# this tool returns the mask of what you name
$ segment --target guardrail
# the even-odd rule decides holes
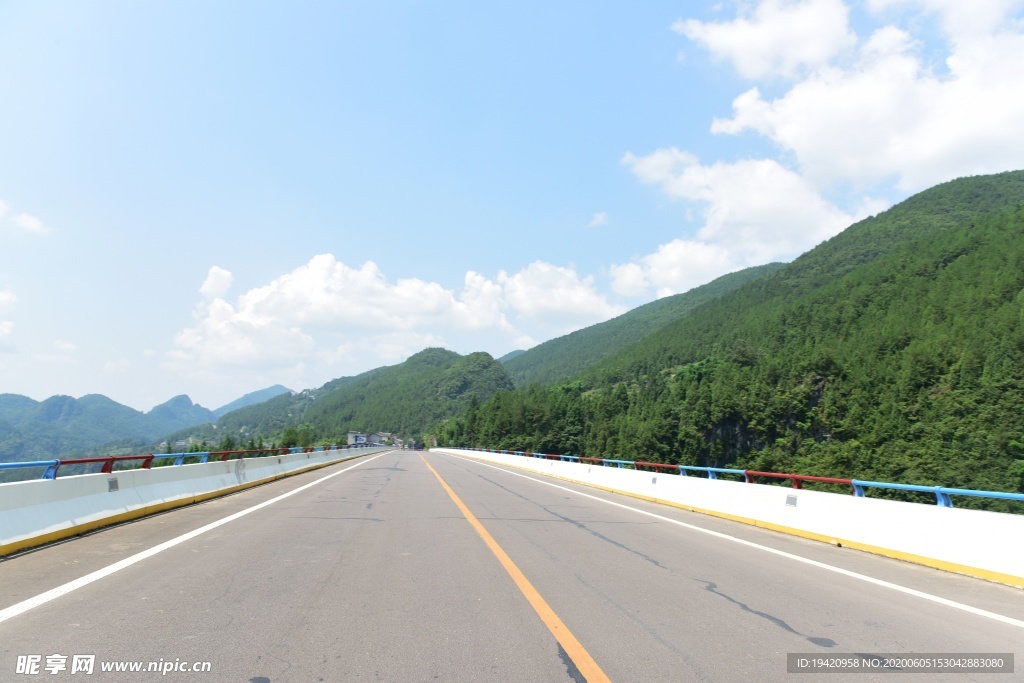
[[[162,454],[145,454],[114,456],[104,456],[4,463],[0,463],[0,470],[39,468],[45,468],[40,479],[56,479],[61,467],[103,463],[98,473],[112,473],[117,463],[134,461],[141,462],[139,466],[131,469],[152,469],[154,461],[173,459],[175,462],[160,466],[184,466],[186,459],[199,458],[198,464],[214,461],[228,461],[234,454],[244,458],[253,457],[270,457],[278,455],[329,451],[352,450],[369,447],[368,445],[357,444],[353,445],[280,448],[255,450],[245,450],[186,452]]]
[[[41,479],[36,472],[23,468],[29,463],[18,463],[13,472],[32,472],[33,479],[0,483],[0,556],[30,547],[80,534],[94,529],[195,503],[343,461],[386,450],[370,447],[357,449],[336,448],[318,452],[314,449],[299,449],[299,454],[291,454],[289,448],[263,452],[227,451],[218,453],[142,454],[134,457],[135,463],[122,464],[119,460],[132,460],[123,456],[76,459],[84,462],[83,467],[57,472],[58,460],[31,463],[52,470],[53,478]],[[110,468],[108,475],[97,472],[102,467]],[[180,466],[171,465],[182,455]],[[265,457],[238,457],[253,454]],[[206,464],[195,462],[206,457]],[[73,463],[75,459],[69,459],[62,464]]]
[[[941,507],[954,507],[951,496],[958,495],[1024,502],[1024,493],[977,490],[872,481],[822,476],[682,465],[576,456],[478,448],[469,448],[468,450],[538,458],[553,459],[588,464],[640,470],[645,468],[659,472],[688,476],[688,472],[700,472],[710,479],[717,479],[719,474],[742,476],[745,483],[755,483],[757,478],[788,480],[794,489],[802,489],[805,482],[816,482],[850,486],[852,495],[856,497],[866,497],[865,488],[875,488],[930,493],[936,495],[936,504]]]
[[[836,484],[850,486],[853,494],[863,498],[863,490],[859,495],[852,479],[808,475],[786,474],[769,472],[751,471],[747,470],[746,475],[749,481],[756,477],[783,479],[791,479],[793,488],[802,489],[802,484],[807,481]]]
[[[42,476],[43,479],[54,479],[56,475],[56,471],[60,464],[61,460],[55,459],[53,460],[17,462],[7,463],[0,463],[0,470],[9,470],[27,468],[37,468],[42,467],[46,468]]]

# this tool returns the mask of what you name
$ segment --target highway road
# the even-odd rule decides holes
[[[900,681],[1024,680],[1024,591],[781,534],[447,454],[405,450],[362,458],[21,554],[0,563],[0,680],[233,681],[260,683],[327,681]],[[787,673],[787,652],[835,658],[846,653],[1014,653],[1014,674]],[[100,668],[136,663],[179,670],[105,673]],[[92,676],[71,667],[87,667],[92,655]],[[184,672],[186,664],[210,671]],[[67,668],[47,673],[47,663]]]

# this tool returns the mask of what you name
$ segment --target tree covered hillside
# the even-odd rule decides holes
[[[896,250],[973,222],[1024,203],[1024,170],[999,174],[959,179],[926,190],[874,217],[863,220],[803,255],[779,270],[738,289],[697,312],[648,336],[640,342],[586,372],[588,384],[604,384],[645,374],[648,367],[667,367],[709,356],[725,339],[734,338],[739,325],[774,315],[791,304],[794,299],[834,283],[846,274]]]
[[[612,319],[546,342],[510,358],[501,359],[518,387],[532,384],[549,384],[567,379],[639,341],[650,334],[689,314],[693,310],[730,292],[747,283],[771,273],[785,264],[773,263],[731,273],[684,293],[663,298],[639,307]]]
[[[59,456],[82,456],[102,447],[139,446],[167,432],[211,420],[213,413],[192,402],[187,395],[178,396],[144,413],[118,403],[103,395],[87,395],[77,399],[69,396],[54,396],[38,402],[23,396],[3,393],[0,397],[0,462],[53,458]]]
[[[291,445],[306,445],[322,441],[344,443],[349,430],[373,432],[385,431],[416,439],[440,421],[466,410],[472,401],[483,401],[499,391],[508,391],[514,387],[504,367],[486,353],[475,353],[464,356],[441,348],[430,348],[415,354],[401,364],[375,369],[357,376],[336,379],[315,390],[279,396],[260,404],[236,410],[221,417],[216,424],[176,433],[170,439],[191,437],[210,444],[228,447],[258,439]]]
[[[1024,492],[1024,208],[1024,172],[947,182],[856,226],[771,275],[751,283],[658,332],[568,384],[501,394],[438,430],[439,442],[760,469]]]

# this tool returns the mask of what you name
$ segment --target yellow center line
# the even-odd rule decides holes
[[[421,454],[421,459],[438,480],[450,497],[506,570],[527,600],[588,683],[610,682],[610,680],[582,645],[575,637],[507,554],[445,481]]]

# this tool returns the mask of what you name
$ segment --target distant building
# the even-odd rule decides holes
[[[398,446],[402,445],[402,440],[392,433],[378,432],[369,434],[356,431],[349,431],[347,439],[348,445],[356,445],[360,444],[375,445],[394,444]]]

